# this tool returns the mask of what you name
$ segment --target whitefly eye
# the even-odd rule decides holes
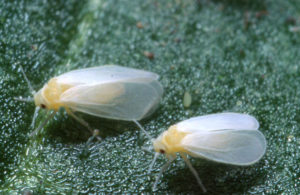
[[[158,151],[162,154],[166,153],[165,152],[165,150],[161,149]]]

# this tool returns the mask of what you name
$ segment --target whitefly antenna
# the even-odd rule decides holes
[[[21,72],[25,79],[31,94],[34,95],[36,93],[27,77],[21,65],[20,64],[20,68]],[[24,98],[22,97],[15,97],[14,100],[25,102],[32,102],[34,101],[33,97]]]
[[[159,153],[155,152],[154,158],[153,159],[151,163],[147,172],[149,174],[151,172],[152,168],[156,161],[159,155]]]
[[[32,95],[34,95],[36,93],[31,84],[24,71],[21,65],[20,64],[20,68],[23,75],[27,83],[29,89]]]
[[[36,93],[31,84],[24,71],[22,66],[21,66],[19,62],[16,64],[19,64],[21,72],[23,76],[24,77],[29,89],[31,94],[34,95]],[[33,97],[24,98],[22,97],[15,97],[14,100],[25,102],[32,102],[34,101]],[[38,107],[36,107],[35,110],[32,121],[31,126],[31,128],[34,128],[36,117],[37,119],[37,115],[40,108]],[[35,132],[31,134],[31,136],[35,133],[39,131],[40,128],[43,128],[41,127],[39,127]]]
[[[26,98],[20,97],[14,97],[14,100],[25,102],[32,102],[35,100],[31,97]]]
[[[157,187],[158,182],[164,171],[167,170],[170,165],[175,159],[176,158],[173,158],[169,160],[161,169],[157,177],[156,176],[156,180],[153,186],[153,191],[155,191]]]

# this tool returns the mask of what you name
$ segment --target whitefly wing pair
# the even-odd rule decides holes
[[[41,129],[60,107],[64,107],[68,113],[84,125],[91,129],[87,123],[72,113],[77,111],[100,117],[120,120],[133,121],[142,128],[137,121],[151,114],[157,107],[161,99],[164,90],[158,80],[159,76],[154,73],[146,71],[123,67],[115,65],[105,65],[102,66],[76,70],[71,71],[51,79],[37,93],[33,92],[35,105],[44,109],[47,109],[55,111],[40,125],[36,132]],[[32,88],[25,74],[24,75],[31,89]]]
[[[158,138],[153,141],[154,150],[158,153],[164,154],[168,157],[169,161],[161,170],[154,185],[155,188],[162,173],[176,157],[176,153],[180,154],[196,178],[203,191],[206,191],[197,173],[188,160],[187,155],[195,157],[202,158],[222,163],[237,165],[250,165],[256,162],[264,155],[266,148],[266,141],[264,135],[258,130],[259,124],[257,120],[252,116],[246,114],[230,113],[221,113],[196,117],[180,122],[172,126],[166,131],[161,134]],[[150,167],[150,170],[157,156],[156,155]]]

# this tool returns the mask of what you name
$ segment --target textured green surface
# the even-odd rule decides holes
[[[0,129],[0,192],[17,194],[26,191],[31,191],[39,194],[43,193],[126,192],[131,193],[152,192],[151,188],[160,167],[167,161],[163,158],[159,159],[151,174],[145,174],[153,155],[141,150],[141,146],[147,146],[151,143],[146,140],[139,141],[139,129],[130,122],[113,121],[82,115],[92,126],[100,129],[105,140],[100,143],[93,143],[88,151],[85,142],[89,136],[85,128],[72,119],[62,110],[45,128],[38,137],[28,138],[34,108],[33,104],[13,101],[14,96],[31,96],[16,62],[21,64],[36,89],[40,89],[49,78],[72,69],[108,64],[116,64],[153,71],[161,75],[161,82],[165,89],[165,94],[160,107],[152,116],[141,123],[154,138],[174,123],[193,116],[226,111],[248,113],[255,116],[261,123],[260,129],[266,137],[268,144],[267,153],[260,162],[252,166],[244,167],[230,166],[199,159],[191,159],[210,194],[255,194],[259,193],[272,194],[300,194],[300,139],[299,135],[300,115],[300,4],[298,0],[265,1],[253,0],[219,0],[205,1],[185,0],[164,1],[126,0],[118,1],[114,0],[66,1],[12,1],[0,2]],[[192,175],[179,157],[164,174],[159,183],[157,193],[199,193],[200,189]],[[193,100],[190,108],[184,108],[182,100],[186,90],[192,95]],[[148,59],[144,54],[144,50],[154,53],[154,59]],[[144,28],[136,28],[139,21]],[[41,111],[38,123],[44,116]]]

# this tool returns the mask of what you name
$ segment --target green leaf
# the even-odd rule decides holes
[[[14,97],[27,97],[31,95],[20,70],[20,64],[36,90],[40,89],[50,78],[70,70],[107,64],[115,64],[152,71],[160,74],[165,93],[159,109],[151,116],[140,122],[154,138],[177,122],[194,116],[227,111],[248,113],[256,117],[260,123],[260,129],[266,137],[268,145],[267,152],[260,162],[248,167],[231,166],[193,158],[191,160],[203,181],[210,194],[299,194],[300,152],[299,126],[300,122],[300,65],[300,3],[296,0],[266,1],[250,0],[184,0],[165,1],[153,0],[129,0],[41,1],[37,0],[27,1],[12,0],[0,2],[0,128],[0,192],[6,194],[18,194],[28,192],[37,194],[106,193],[152,193],[152,186],[161,166],[166,162],[165,158],[160,157],[150,175],[146,173],[154,154],[143,151],[141,147],[147,147],[152,144],[140,135],[139,129],[131,122],[109,120],[80,114],[92,127],[99,128],[103,142],[94,142],[88,147],[86,143],[90,135],[86,129],[67,115],[63,108],[45,127],[38,136],[28,137],[33,130],[30,126],[35,106],[31,103],[14,101]],[[160,179],[156,193],[160,194],[171,193],[201,193],[200,188],[182,159],[178,158]],[[187,108],[183,106],[183,97],[185,92],[189,92],[192,100],[191,105]],[[37,121],[38,125],[45,117],[46,112],[40,111]]]

